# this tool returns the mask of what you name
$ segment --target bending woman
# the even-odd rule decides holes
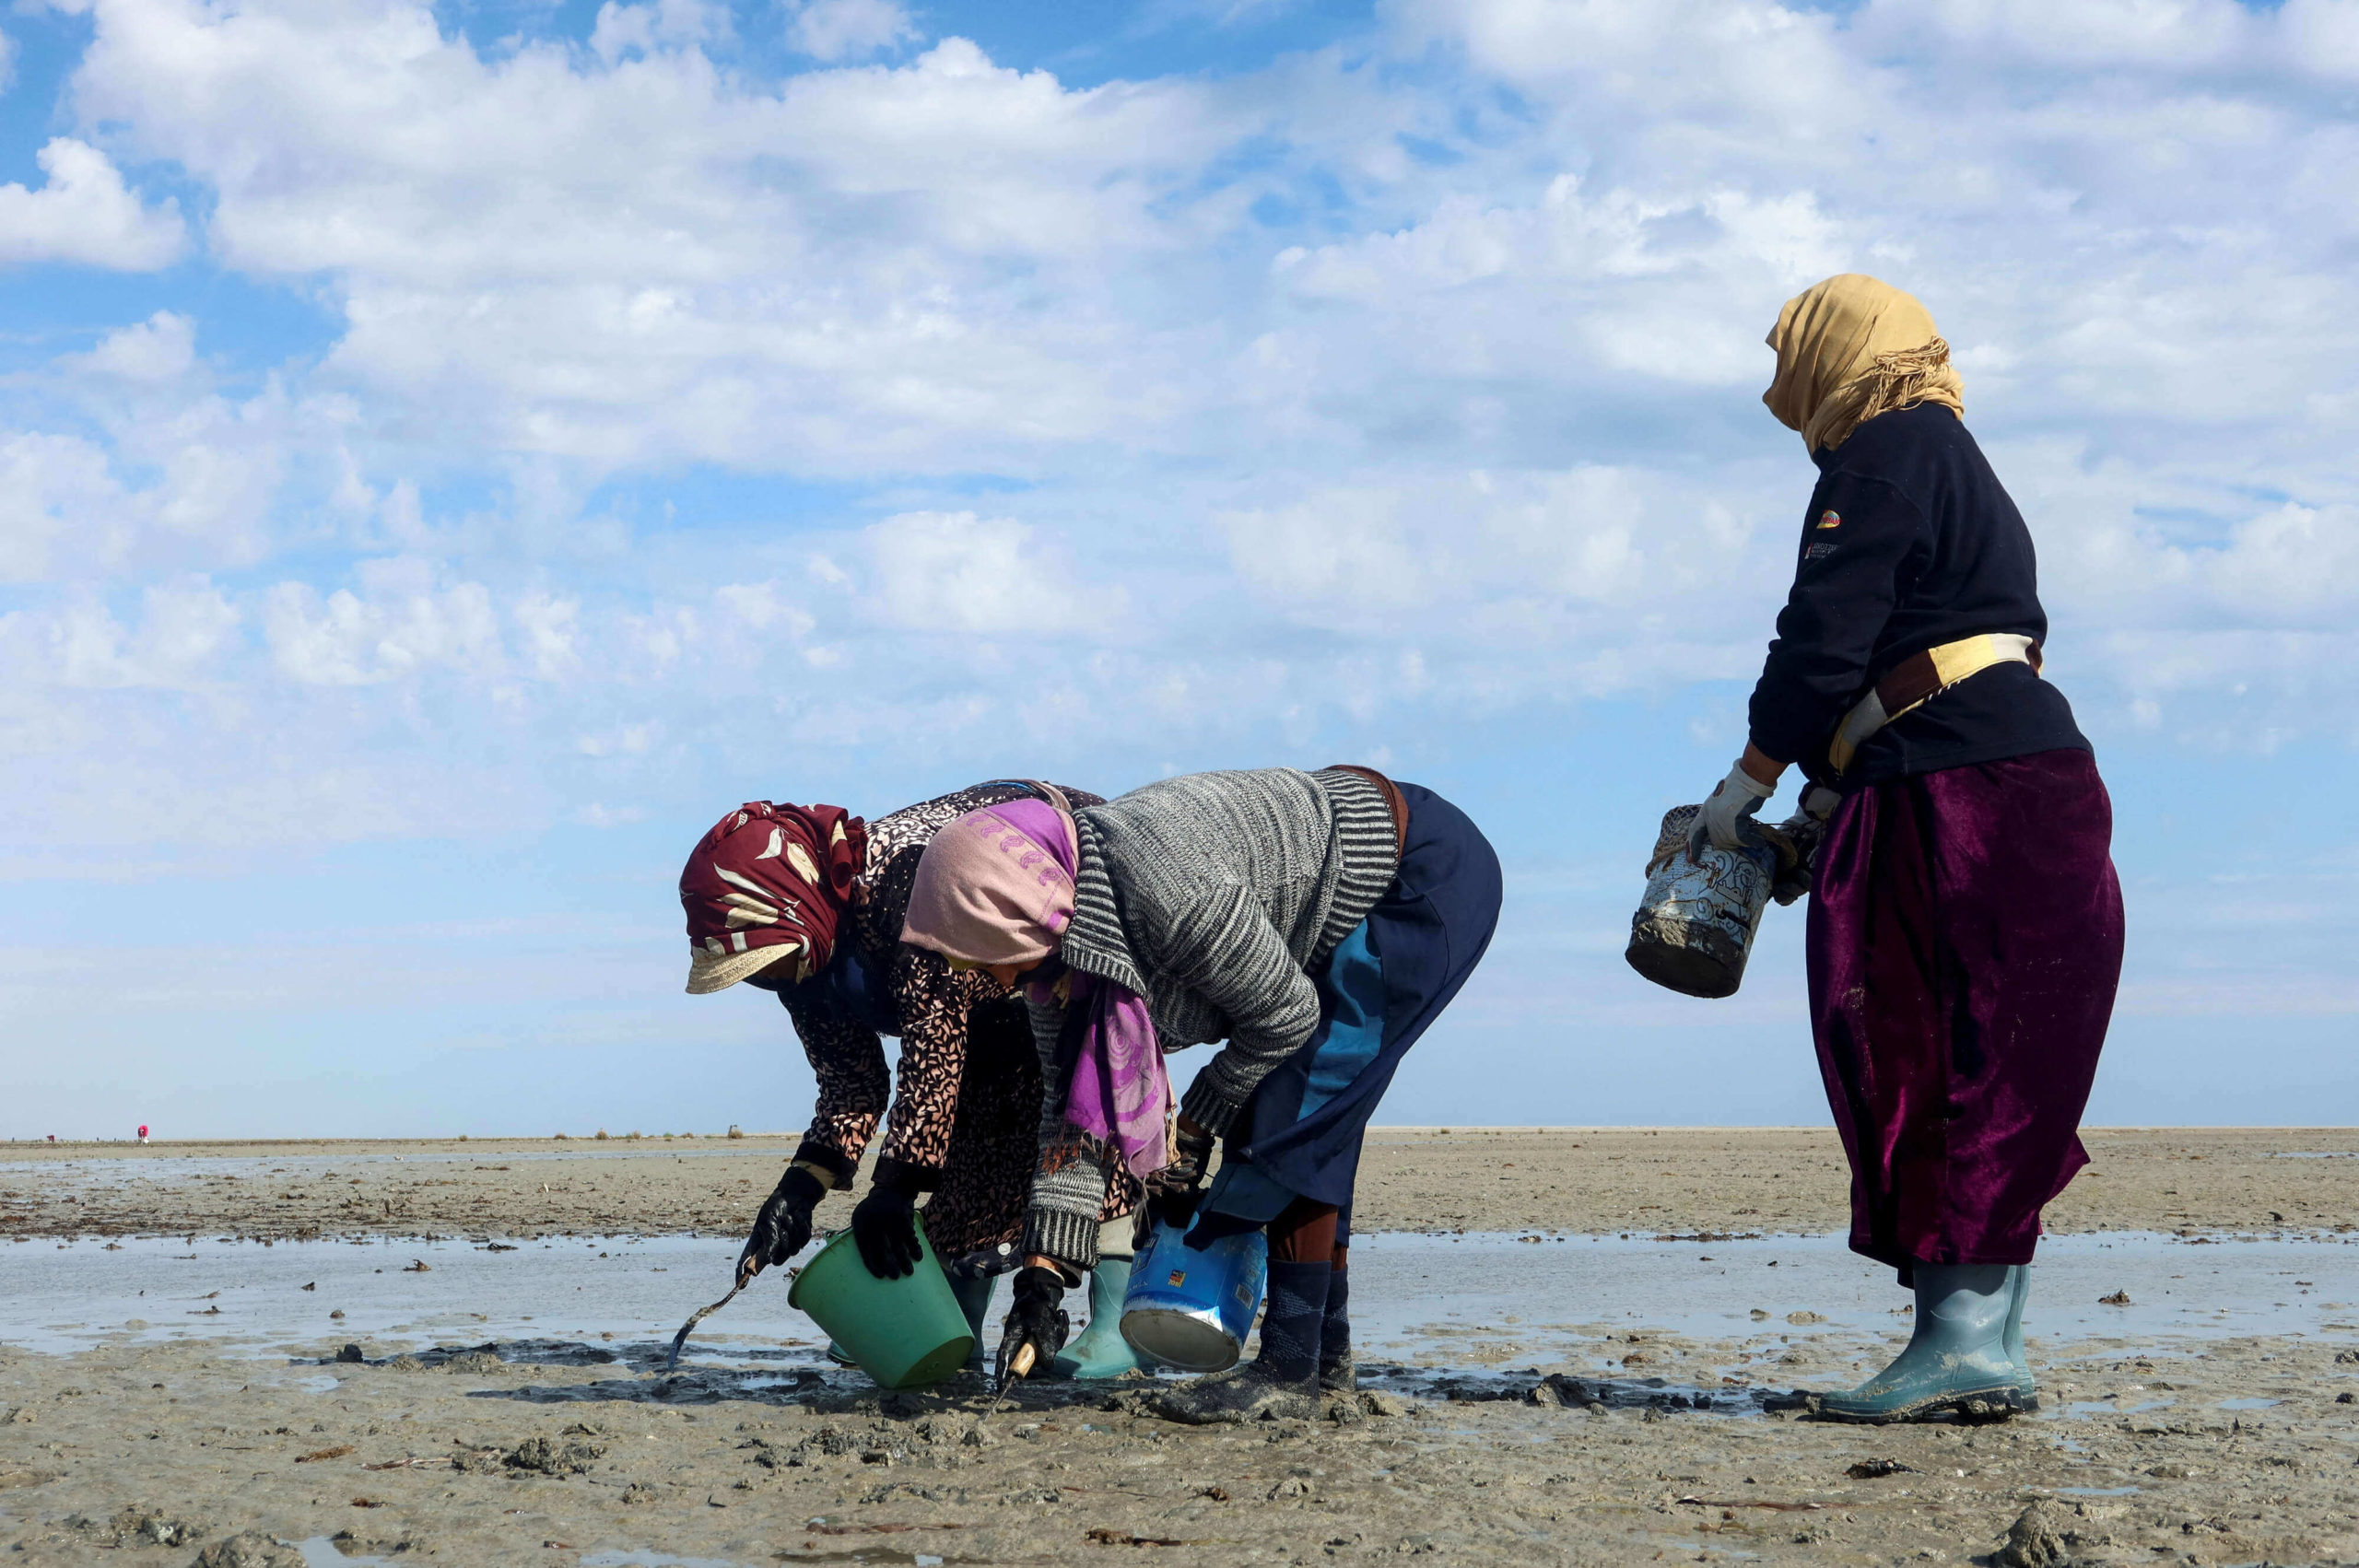
[[[1919,1419],[1942,1410],[2025,1409],[2036,1401],[2021,1328],[2041,1210],[2088,1160],[2077,1132],[2109,1020],[2122,959],[2124,912],[2110,855],[2110,800],[2064,696],[2038,673],[2048,621],[2037,596],[2032,537],[1963,421],[1961,384],[1930,316],[1912,296],[1853,274],[1825,281],[1786,304],[1768,340],[1778,358],[1767,407],[1803,438],[1821,474],[1805,512],[1795,579],[1750,707],[1750,743],[1702,813],[1713,842],[1731,848],[1790,762],[1818,784],[1804,804],[1825,821],[1806,935],[1810,1007],[1821,1071],[1852,1169],[1852,1249],[1893,1267],[1916,1293],[1913,1339],[1896,1360],[1858,1389],[1825,1398],[1826,1414],[1866,1422]]]
[[[898,935],[921,854],[938,829],[973,809],[1045,795],[1048,787],[1003,780],[956,791],[864,824],[836,807],[749,802],[722,819],[691,854],[679,883],[691,947],[690,993],[712,993],[742,981],[779,996],[817,1079],[812,1123],[785,1174],[757,1215],[739,1262],[743,1274],[786,1262],[811,1239],[814,1210],[828,1190],[851,1188],[860,1158],[882,1120],[886,1133],[867,1195],[851,1214],[856,1242],[867,1268],[882,1278],[908,1274],[919,1257],[911,1215],[922,1194],[926,1231],[979,1336],[996,1275],[1015,1261],[1034,1165],[1040,1086],[1027,1012],[1004,983],[984,970],[954,968],[939,954],[900,945]],[[1134,1363],[1117,1338],[1103,1367],[1071,1358],[1068,1371],[1112,1376]],[[895,1093],[879,1036],[900,1036],[899,1083]],[[1100,1195],[1109,1222],[1129,1214],[1132,1201],[1117,1187]],[[1062,798],[1093,804],[1099,797],[1068,790]]]
[[[1027,1344],[1052,1352],[1063,1334],[1062,1293],[1098,1260],[1100,1195],[1124,1176],[1153,1182],[1166,1218],[1193,1218],[1192,1243],[1266,1225],[1270,1246],[1268,1299],[1256,1361],[1162,1395],[1167,1416],[1213,1422],[1314,1405],[1319,1394],[1354,1387],[1347,1306],[1349,1217],[1363,1131],[1399,1062],[1474,969],[1496,924],[1502,889],[1496,855],[1465,815],[1434,792],[1357,768],[1211,773],[1166,780],[1067,815],[1027,802],[975,814],[939,835],[921,862],[903,939],[957,961],[1032,971],[1026,991],[1042,1068],[1039,1155],[1001,1365]],[[1165,1143],[1170,1091],[1163,1054],[1219,1040],[1227,1042],[1197,1076],[1178,1109],[1176,1150]],[[1223,1168],[1208,1195],[1202,1188],[1215,1139],[1226,1137]]]

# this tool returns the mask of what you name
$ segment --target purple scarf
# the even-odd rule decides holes
[[[1103,978],[1069,972],[1072,1004],[1087,1008],[1081,1047],[1074,1068],[1065,1115],[1082,1132],[1117,1148],[1132,1174],[1144,1178],[1169,1164],[1167,1136],[1172,1095],[1168,1072],[1145,1000],[1133,990]]]
[[[1117,1150],[1132,1173],[1144,1177],[1168,1164],[1168,1125],[1173,1098],[1167,1070],[1145,1000],[1128,987],[1069,970],[1063,979],[1070,1004],[1086,1009],[1079,1050],[1073,1070],[1064,1114],[1083,1133]],[[1001,821],[1035,843],[1071,878],[1076,873],[1077,848],[1063,820],[1052,807],[1038,800],[1016,800],[991,808]],[[1052,986],[1035,984],[1030,992],[1035,1001],[1050,1001]]]

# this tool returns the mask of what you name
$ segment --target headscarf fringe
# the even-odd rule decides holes
[[[1880,415],[1915,407],[1935,392],[1940,383],[1953,375],[1950,369],[1950,345],[1938,335],[1919,347],[1878,354],[1866,376],[1865,398],[1857,417],[1848,426],[1831,433],[1830,446],[1839,446],[1859,425]]]

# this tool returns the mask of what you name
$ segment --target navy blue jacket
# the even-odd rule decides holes
[[[1813,779],[1830,781],[1825,747],[1843,714],[1902,659],[1977,633],[2018,633],[2044,640],[2048,621],[2036,594],[2035,551],[2028,529],[1969,432],[1945,406],[1926,404],[1872,418],[1837,448],[1813,454],[1822,471],[1803,522],[1795,579],[1749,708],[1751,741],[1772,759],[1800,764]],[[2054,749],[2090,749],[2062,694],[2023,664],[2009,662],[1976,674],[1882,730],[1860,749],[1842,782],[1846,787]]]

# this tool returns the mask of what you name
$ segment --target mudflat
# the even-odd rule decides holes
[[[1152,1380],[1026,1384],[996,1416],[980,1374],[898,1395],[829,1364],[775,1280],[702,1328],[676,1374],[662,1363],[676,1318],[720,1290],[733,1242],[793,1146],[791,1138],[34,1146],[0,1149],[0,1549],[14,1561],[288,1568],[300,1562],[633,1564],[1398,1562],[2119,1564],[2359,1562],[2359,1252],[2345,1214],[2359,1133],[2341,1129],[2093,1130],[2093,1166],[2057,1204],[2028,1327],[2042,1409],[2001,1423],[1857,1428],[1814,1420],[1807,1393],[1856,1384],[1907,1339],[1907,1295],[1839,1247],[1846,1176],[1832,1135],[1810,1130],[1432,1129],[1382,1129],[1371,1139],[1356,1228],[1371,1235],[1355,1267],[1364,1385],[1285,1420],[1197,1428],[1159,1417]]]
[[[1613,1564],[1739,1561],[1848,1564],[1991,1562],[2014,1533],[2026,1548],[2001,1564],[2314,1563],[2359,1560],[2350,1478],[2359,1421],[2334,1393],[2359,1384],[2330,1346],[2260,1340],[2213,1343],[2199,1358],[2118,1344],[2034,1349],[2060,1414],[1988,1426],[1845,1427],[1776,1414],[1697,1412],[1628,1377],[1576,1366],[1545,1398],[1407,1400],[1379,1394],[1330,1401],[1315,1419],[1190,1427],[1140,1413],[1134,1387],[1025,1385],[1012,1407],[983,1422],[988,1392],[973,1374],[919,1394],[886,1395],[722,1372],[663,1378],[658,1341],[623,1347],[611,1364],[567,1364],[564,1347],[517,1343],[338,1363],[333,1342],[279,1346],[267,1357],[124,1341],[64,1358],[0,1350],[0,1540],[14,1562],[288,1565],[310,1562],[587,1564],[995,1563],[1440,1562]],[[1721,1390],[1741,1346],[1648,1336],[1649,1363],[1677,1381]],[[1822,1340],[1776,1370],[1823,1387],[1858,1377],[1856,1346]]]
[[[792,1155],[795,1138],[644,1138],[181,1143],[0,1143],[0,1233],[48,1235],[220,1234],[281,1238],[347,1235],[666,1234],[742,1231]],[[1362,1167],[1354,1223],[1360,1231],[1545,1229],[1579,1233],[1834,1232],[1848,1223],[1848,1174],[1832,1130],[1798,1129],[1453,1129],[1393,1127],[1371,1129]],[[2093,1162],[2048,1210],[2048,1226],[2058,1235],[2098,1231],[2342,1233],[2359,1222],[2350,1158],[2359,1157],[2359,1129],[2095,1129],[2083,1134]],[[834,1194],[820,1211],[823,1230],[848,1224],[851,1196]]]

